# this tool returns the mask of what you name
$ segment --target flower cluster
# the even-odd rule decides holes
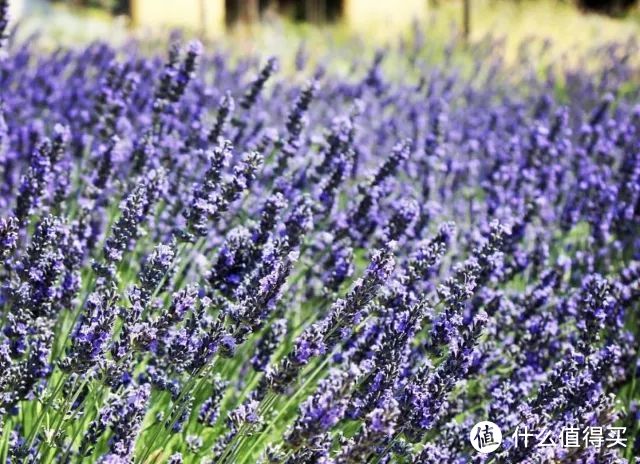
[[[165,59],[134,42],[118,49],[102,43],[47,54],[32,43],[7,42],[7,1],[0,2],[0,462],[201,463],[362,463],[543,462],[618,463],[640,453],[638,436],[640,279],[640,99],[636,43],[616,44],[585,57],[591,66],[552,65],[542,74],[525,46],[517,63],[507,66],[494,46],[477,46],[461,68],[450,49],[441,56],[420,35],[376,53],[371,63],[355,58],[347,76],[332,72],[331,59],[315,69],[301,51],[295,60],[298,77],[279,72],[278,59],[227,55],[196,43],[172,44]],[[477,455],[468,439],[471,426],[487,419],[503,428],[556,429],[575,424],[597,427],[627,427],[627,447],[602,450],[522,447],[508,434],[493,455]]]

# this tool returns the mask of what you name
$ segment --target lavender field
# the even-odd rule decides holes
[[[540,67],[545,51],[523,46],[519,60],[507,63],[490,42],[436,49],[418,29],[398,46],[354,51],[346,73],[329,58],[317,64],[300,49],[296,56],[235,55],[212,44],[174,38],[167,49],[152,51],[137,41],[116,47],[103,42],[45,52],[34,40],[13,40],[6,23],[7,0],[0,0],[0,463],[286,463],[350,464],[369,463],[634,463],[640,452],[640,326],[640,45],[632,40],[598,47],[573,60]],[[490,420],[501,429],[502,439],[491,453],[476,450],[474,423]]]

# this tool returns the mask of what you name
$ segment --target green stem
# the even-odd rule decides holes
[[[279,411],[277,416],[272,420],[267,428],[256,439],[245,455],[246,457],[245,461],[250,458],[254,449],[263,442],[267,435],[274,428],[276,423],[287,413],[289,408],[307,388],[317,377],[328,363],[332,356],[327,356],[308,376],[306,381],[298,388],[295,394],[291,396],[285,404]]]
[[[65,418],[80,394],[89,381],[85,378],[79,386],[78,383],[79,377],[75,379],[72,389],[74,392],[72,396],[70,401],[68,401],[63,409],[63,412],[52,436],[56,437],[60,431],[65,421]]]
[[[50,406],[56,398],[58,394],[61,390],[67,377],[64,373],[60,378],[52,394],[44,405],[42,410],[37,419],[30,433],[28,438],[25,443],[25,449],[29,449],[32,445],[38,430],[45,416],[48,412]]]
[[[192,390],[196,392],[200,389],[202,385],[206,380],[210,371],[215,365],[216,359],[215,355],[210,362],[210,364],[206,364],[194,372],[189,378],[186,385],[181,390],[175,402],[178,406],[183,398]],[[171,415],[170,419],[164,422],[157,430],[150,443],[146,448],[142,458],[137,462],[144,463],[149,456],[161,432],[174,426],[177,421],[187,407],[187,402],[183,402],[178,411]],[[199,380],[197,379],[202,372],[205,372]]]

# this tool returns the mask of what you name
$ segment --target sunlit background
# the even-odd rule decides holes
[[[98,39],[120,41],[131,35],[158,35],[169,29],[182,29],[187,33],[213,39],[233,37],[243,47],[283,47],[291,37],[334,42],[338,47],[342,40],[357,36],[373,43],[383,43],[410,29],[414,22],[422,24],[432,40],[446,40],[454,35],[473,43],[490,35],[506,39],[511,54],[522,41],[534,37],[551,39],[558,49],[565,52],[572,49],[610,40],[622,40],[640,33],[640,11],[636,2],[628,0],[564,0],[275,0],[76,0],[66,1],[28,0],[11,0],[12,18],[21,24],[20,34],[40,33],[41,39],[50,44],[73,44]]]

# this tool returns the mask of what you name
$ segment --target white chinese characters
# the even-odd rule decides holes
[[[598,448],[608,448],[621,447],[626,448],[628,439],[624,437],[627,428],[610,426],[603,427],[599,426],[589,426],[583,427],[575,425],[570,425],[561,427],[560,432],[546,429],[535,431],[531,430],[526,426],[518,426],[512,434],[511,439],[514,447],[523,447],[527,448],[531,446],[541,448],[585,448],[589,447]]]
[[[502,434],[500,428],[495,423],[488,421],[482,421],[475,424],[470,433],[469,438],[473,447],[479,452],[485,454],[490,453],[498,449],[502,441]]]

